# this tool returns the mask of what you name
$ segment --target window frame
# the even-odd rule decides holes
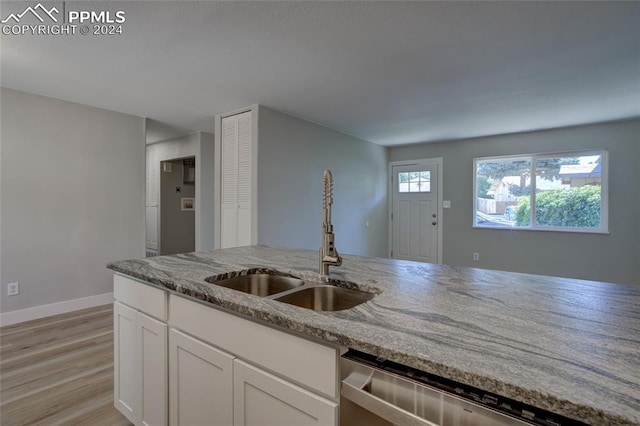
[[[481,229],[512,230],[556,232],[609,234],[609,220],[608,151],[604,149],[590,149],[586,150],[511,155],[483,157],[474,157],[473,162],[473,193],[472,228]],[[539,159],[565,157],[585,157],[587,156],[601,156],[601,172],[600,227],[576,227],[546,226],[536,225],[536,165]],[[531,190],[530,205],[530,221],[529,226],[483,225],[477,222],[477,207],[478,203],[477,190],[477,171],[479,163],[522,160],[530,160],[530,186]]]

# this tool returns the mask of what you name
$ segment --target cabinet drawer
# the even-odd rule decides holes
[[[150,286],[129,278],[116,274],[114,277],[114,298],[118,301],[133,308],[137,309],[153,317],[162,321],[167,321],[167,292]]]
[[[327,346],[241,318],[201,304],[171,294],[169,303],[171,325],[243,359],[261,366],[297,383],[322,393],[332,398],[337,398],[338,392],[338,349]]]

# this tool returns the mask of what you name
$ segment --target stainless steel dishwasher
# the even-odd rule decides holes
[[[534,425],[556,426],[583,425],[582,423],[512,400],[471,387],[362,353],[350,350],[341,358],[341,391],[340,426],[386,426],[390,425],[409,426],[511,426]]]

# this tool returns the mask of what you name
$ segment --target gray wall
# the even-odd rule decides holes
[[[387,149],[368,142],[265,107],[260,105],[258,131],[258,243],[295,248],[319,249],[321,242],[321,220],[323,171],[331,168],[334,178],[333,226],[336,237],[336,246],[340,252],[373,256],[386,256],[388,235],[387,222]]]
[[[161,232],[161,255],[191,252],[195,250],[195,211],[182,211],[181,199],[185,197],[195,197],[196,191],[196,184],[183,184],[183,164],[182,160],[169,161],[172,165],[171,172],[160,171],[160,194],[161,222],[160,226]],[[180,188],[180,192],[176,192],[176,188]]]
[[[389,152],[389,161],[396,161],[442,156],[444,165],[444,200],[451,200],[452,208],[444,210],[443,263],[456,265],[533,273],[623,283],[640,284],[640,120],[629,121],[473,139],[442,143],[425,144],[391,148]],[[472,161],[474,157],[551,152],[603,148],[609,151],[609,235],[597,234],[514,230],[473,229]],[[472,261],[472,252],[480,252],[480,261]]]
[[[196,158],[196,211],[195,215],[196,227],[196,235],[195,244],[196,250],[210,250],[214,249],[214,191],[215,184],[214,167],[214,135],[210,133],[200,132],[200,149],[199,154]]]
[[[2,241],[1,254],[1,296],[0,311],[6,312],[112,292],[112,273],[104,267],[109,260],[144,256],[144,173],[145,149],[144,119],[128,115],[7,89],[1,87],[1,216]],[[20,281],[20,296],[5,297],[7,282]]]

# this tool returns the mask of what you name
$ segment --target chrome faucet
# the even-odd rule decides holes
[[[320,264],[319,269],[321,278],[329,275],[329,265],[340,266],[342,263],[342,257],[339,255],[334,243],[333,226],[331,222],[331,207],[333,203],[333,178],[330,170],[324,170],[323,199],[322,244],[319,252]]]

